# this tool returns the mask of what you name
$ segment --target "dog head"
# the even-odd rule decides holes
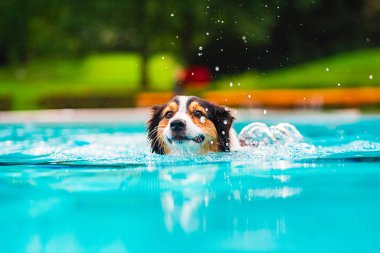
[[[228,108],[211,103],[194,96],[176,96],[166,104],[155,106],[152,107],[151,116],[147,123],[147,130],[152,152],[160,154],[180,154],[185,153],[204,154],[209,152],[226,151],[230,151],[230,129],[234,118],[231,114]]]

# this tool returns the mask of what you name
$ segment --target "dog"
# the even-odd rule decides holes
[[[214,104],[194,96],[175,96],[172,100],[165,104],[153,106],[151,109],[151,115],[147,123],[148,138],[150,143],[152,153],[177,155],[184,154],[205,154],[211,152],[226,152],[238,150],[240,146],[237,138],[237,134],[231,126],[235,118],[232,116],[231,112],[227,107]]]
[[[147,123],[147,130],[152,152],[159,154],[183,155],[188,154],[205,154],[211,152],[222,152],[237,151],[247,147],[250,148],[256,148],[260,146],[277,145],[285,145],[291,143],[299,143],[303,141],[303,136],[294,126],[288,123],[281,123],[268,127],[265,123],[257,122],[250,123],[242,129],[238,135],[232,127],[233,121],[236,119],[231,115],[231,111],[226,107],[215,104],[194,96],[176,96],[166,104],[153,106],[151,111],[151,115]]]

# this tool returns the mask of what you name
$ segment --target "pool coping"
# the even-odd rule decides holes
[[[0,123],[142,123],[146,121],[150,115],[149,108],[117,108],[113,109],[53,109],[45,110],[23,111],[0,111]],[[280,118],[286,121],[291,121],[296,118],[298,122],[303,119],[309,122],[311,117],[314,120],[318,120],[318,118],[329,119],[327,118],[335,119],[338,117],[351,120],[356,119],[363,114],[359,110],[355,109],[329,110],[329,111],[318,110],[302,109],[295,110],[253,109],[236,109],[232,108],[232,113],[238,121],[248,121],[253,119],[258,121],[262,121],[271,117]]]

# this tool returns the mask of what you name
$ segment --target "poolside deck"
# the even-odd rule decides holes
[[[285,89],[263,90],[255,90],[207,91],[200,94],[206,100],[232,107],[257,107],[280,108],[315,108],[328,107],[351,108],[372,105],[380,105],[380,87],[365,87],[361,88],[342,88],[320,89]],[[150,106],[156,104],[164,103],[175,95],[170,92],[161,93],[147,92],[138,94],[136,101],[137,106]]]
[[[6,111],[0,112],[0,123],[10,124],[17,123],[117,123],[140,124],[145,122],[150,115],[149,108],[143,108],[98,109],[63,109],[45,110],[23,111]],[[282,119],[283,122],[292,122],[293,120],[309,122],[311,118],[316,119],[321,118],[326,119],[330,118],[333,119],[338,116],[347,121],[351,121],[356,119],[361,115],[360,111],[355,109],[333,110],[328,111],[304,109],[294,110],[286,110],[266,109],[264,114],[264,109],[245,108],[247,109],[233,109],[233,114],[238,121],[252,121],[253,118],[256,121],[264,121],[269,118],[273,118]]]
[[[291,119],[294,115],[301,116],[319,115],[325,117],[338,114],[351,116],[360,114],[360,110],[355,109],[364,106],[380,106],[380,87],[368,87],[364,88],[320,89],[274,90],[226,91],[208,91],[201,94],[203,98],[216,103],[238,108],[234,110],[236,118],[243,120],[255,118],[259,121],[268,116],[279,116]],[[57,123],[64,122],[119,122],[140,123],[146,121],[149,115],[149,106],[166,102],[175,95],[170,92],[145,92],[137,94],[136,101],[137,108],[84,109],[55,109],[24,111],[0,111],[0,123],[51,122]],[[325,108],[341,108],[338,110],[322,111]],[[268,114],[263,114],[264,108]]]

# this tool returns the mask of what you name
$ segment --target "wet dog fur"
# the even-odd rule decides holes
[[[147,123],[148,140],[150,141],[151,151],[158,154],[171,154],[175,155],[188,153],[197,154],[205,154],[211,152],[226,152],[237,149],[239,147],[235,131],[231,128],[234,118],[228,108],[223,106],[217,105],[194,96],[176,96],[166,104],[158,105],[152,107],[150,117]]]

